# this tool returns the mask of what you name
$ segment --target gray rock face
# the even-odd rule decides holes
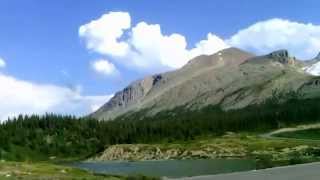
[[[148,92],[162,80],[162,75],[158,74],[160,75],[155,75],[147,77],[141,80],[136,81],[129,85],[129,86],[118,92],[112,98],[96,112],[92,115],[97,115],[103,113],[108,113],[110,117],[114,117],[118,114],[123,111],[126,111],[126,109],[133,105],[138,104],[141,99],[148,94]],[[114,111],[113,114],[115,115],[111,114],[110,110]],[[110,118],[105,118],[108,119]]]
[[[272,58],[288,58],[289,56],[289,54],[287,50],[281,49],[283,50],[278,50],[271,53],[268,55]]]
[[[270,58],[283,64],[294,64],[295,57],[294,59],[294,57],[290,57],[290,56],[287,50],[278,50],[273,52],[268,55],[266,55]]]
[[[259,103],[271,96],[274,89],[283,90],[296,90],[300,89],[306,92],[311,92],[311,87],[305,85],[312,80],[312,77],[303,72],[299,66],[299,61],[294,58],[290,57],[286,50],[282,50],[271,53],[265,56],[254,56],[253,54],[234,48],[230,48],[221,51],[209,56],[203,55],[190,60],[185,66],[178,70],[147,77],[141,80],[135,81],[121,91],[117,92],[114,97],[91,116],[101,120],[111,120],[118,116],[131,112],[137,112],[143,109],[145,115],[151,116],[158,112],[171,109],[179,106],[183,106],[187,108],[194,108],[198,109],[210,105],[219,105],[225,110],[245,107],[247,105]],[[320,94],[318,90],[312,89],[313,94]]]

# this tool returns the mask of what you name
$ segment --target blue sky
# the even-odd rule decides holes
[[[316,0],[310,0],[306,2],[295,0],[272,1],[268,0],[255,1],[249,0],[236,1],[228,0],[177,1],[161,0],[156,1],[142,0],[137,1],[129,0],[94,0],[77,2],[72,0],[60,0],[52,1],[30,0],[26,1],[12,0],[0,0],[0,57],[7,64],[0,69],[0,74],[7,77],[11,77],[18,81],[27,82],[31,84],[46,85],[75,89],[80,97],[95,96],[107,96],[121,89],[133,80],[151,74],[181,67],[188,59],[196,55],[213,53],[220,49],[230,46],[235,46],[261,54],[279,48],[288,48],[292,54],[302,58],[311,58],[316,52],[316,48],[320,47],[319,34],[320,15],[319,10],[320,2]],[[96,46],[91,48],[87,45],[102,37],[93,37],[90,33],[96,31],[88,26],[84,28],[88,33],[81,36],[78,29],[94,20],[99,20],[102,16],[113,12],[119,12],[126,13],[130,18],[130,27],[123,29],[123,34],[118,40],[126,43],[132,48],[129,53],[120,57],[114,56],[111,50],[106,49],[98,51]],[[180,52],[177,56],[171,56],[172,51],[160,49],[153,52],[153,48],[142,46],[146,43],[143,36],[133,37],[133,30],[140,22],[146,22],[138,28],[143,33],[148,30],[152,38],[157,27],[152,25],[158,24],[161,30],[159,46],[165,46],[168,41],[170,45],[184,46],[183,37],[187,46],[176,50]],[[227,44],[225,45],[218,44],[213,50],[206,46],[214,47],[218,37]],[[199,48],[190,53],[201,40],[207,40]],[[143,55],[135,57],[131,51],[141,51]],[[260,22],[256,27],[261,26],[263,30],[257,32],[255,27],[249,27]],[[269,42],[270,38],[278,39],[284,37],[281,42]],[[263,38],[266,32],[271,32],[268,40]],[[79,109],[75,108],[69,113],[78,113]],[[298,29],[292,33],[288,33],[287,29]],[[160,53],[169,54],[165,57],[158,57]],[[296,38],[298,31],[303,31],[302,35]],[[211,41],[207,36],[209,32],[213,35]],[[118,25],[106,24],[106,27],[115,27]],[[55,109],[44,108],[45,111],[55,111]],[[100,60],[107,63],[94,64]],[[176,63],[172,63],[180,58],[184,59]],[[246,30],[241,34],[237,33],[241,30]],[[253,39],[249,40],[253,31]],[[171,36],[174,32],[179,35]],[[273,28],[273,24],[276,24],[277,28]],[[137,59],[136,63],[131,59]]]

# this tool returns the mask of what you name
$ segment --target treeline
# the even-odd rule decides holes
[[[129,114],[119,117],[113,121],[99,121],[88,118],[77,118],[73,116],[63,116],[51,114],[47,114],[43,116],[34,115],[30,116],[21,116],[11,119],[0,125],[0,159],[17,160],[45,160],[49,158],[84,158],[90,156],[103,150],[109,145],[115,144],[169,142],[177,140],[189,140],[202,135],[221,135],[228,131],[238,132],[247,131],[254,131],[259,132],[286,126],[292,124],[296,124],[320,121],[320,99],[305,99],[295,98],[296,94],[292,94],[292,98],[287,98],[284,102],[280,97],[284,94],[278,94],[259,105],[253,105],[242,109],[226,111],[221,110],[218,106],[210,106],[197,110],[191,111],[183,107],[179,107],[169,111],[164,111],[152,117],[144,117],[147,110]]]
[[[30,116],[18,116],[17,118],[11,119],[1,125],[0,126],[0,159],[17,160],[45,160],[51,157],[52,158],[58,157],[62,158],[77,157],[82,157],[90,155],[90,153],[96,152],[97,148],[101,148],[99,139],[101,139],[98,132],[99,122],[95,120],[83,119],[70,116],[63,116],[51,114],[47,114],[43,116],[34,115]]]

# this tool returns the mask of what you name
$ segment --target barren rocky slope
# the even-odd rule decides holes
[[[144,109],[146,115],[152,115],[158,112],[180,106],[184,106],[187,108],[200,108],[209,105],[219,105],[225,110],[244,107],[250,104],[259,103],[271,96],[274,90],[285,91],[299,91],[308,95],[305,97],[311,97],[320,95],[319,91],[320,79],[305,72],[303,68],[307,64],[290,56],[286,50],[280,50],[264,56],[256,56],[252,54],[236,48],[230,48],[221,51],[209,56],[204,55],[195,58],[179,70],[151,76],[145,78],[134,82],[124,89],[116,93],[114,97],[91,116],[101,120],[109,120],[129,112],[136,112]]]

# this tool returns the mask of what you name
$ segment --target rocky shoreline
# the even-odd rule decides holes
[[[86,160],[88,162],[119,161],[138,161],[161,160],[175,160],[198,159],[225,159],[252,158],[259,160],[277,162],[288,162],[294,159],[299,159],[311,161],[318,160],[320,149],[319,144],[311,142],[304,142],[292,140],[293,141],[277,139],[268,139],[252,136],[227,135],[223,137],[210,139],[211,140],[203,140],[186,143],[160,144],[129,144],[113,145],[108,147],[102,152],[91,158]]]
[[[157,160],[188,159],[206,159],[229,158],[242,158],[246,157],[247,153],[245,149],[237,147],[225,149],[220,148],[213,146],[215,145],[210,145],[202,146],[197,149],[186,149],[181,147],[175,148],[167,148],[156,145],[152,145],[136,144],[134,145],[128,144],[124,145],[117,145],[111,146],[98,156],[88,159],[88,161],[134,161]]]

